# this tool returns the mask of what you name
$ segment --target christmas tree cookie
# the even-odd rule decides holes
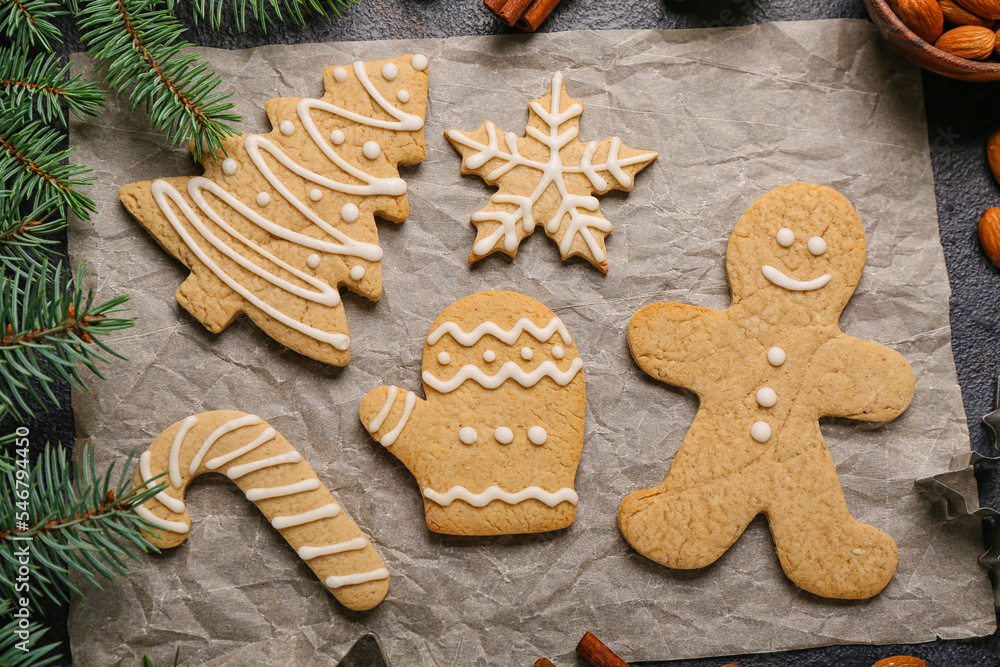
[[[887,533],[852,518],[817,420],[828,415],[872,422],[892,421],[909,406],[914,390],[914,376],[905,358],[889,348],[843,334],[837,323],[857,285],[865,263],[866,245],[861,219],[842,195],[827,187],[794,182],[765,194],[740,218],[730,238],[726,259],[733,304],[723,312],[679,303],[657,303],[639,310],[630,321],[627,341],[640,368],[661,381],[691,389],[700,399],[699,411],[661,486],[632,493],[619,506],[619,525],[628,542],[643,555],[670,568],[689,569],[705,567],[723,555],[757,514],[766,514],[784,573],[799,587],[826,598],[862,599],[877,595],[892,579],[897,563],[897,546]]]
[[[240,135],[223,141],[224,155],[202,157],[204,176],[166,178],[126,185],[118,194],[128,209],[170,254],[182,261],[192,272],[174,294],[178,302],[212,332],[220,332],[244,311],[268,335],[297,352],[329,364],[344,366],[350,358],[347,322],[338,287],[343,286],[376,302],[382,293],[381,253],[374,216],[400,223],[408,216],[407,185],[399,176],[397,166],[420,162],[426,156],[423,130],[427,88],[427,57],[410,54],[389,60],[326,68],[323,74],[326,92],[322,98],[278,98],[264,105],[273,129],[269,134]]]

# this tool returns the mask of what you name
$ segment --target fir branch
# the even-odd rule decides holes
[[[62,215],[56,199],[41,202],[26,214],[22,213],[21,198],[11,194],[0,193],[0,279],[19,268],[25,268],[33,263],[40,263],[49,257],[51,247],[60,242],[54,235],[66,227],[65,219]],[[54,214],[53,219],[46,219]]]
[[[82,176],[93,171],[81,165],[62,163],[73,155],[73,149],[59,149],[58,145],[63,139],[61,132],[47,126],[39,119],[30,120],[30,108],[23,104],[13,109],[0,109],[0,180],[7,190],[14,192],[36,206],[42,201],[57,198],[80,218],[86,220],[97,210],[94,202],[75,188],[93,183],[97,177]]]
[[[0,596],[9,599],[15,595],[14,588],[20,563],[13,555],[13,549],[28,546],[31,588],[58,604],[68,601],[71,593],[81,593],[71,579],[72,572],[80,575],[100,589],[99,577],[109,580],[126,573],[126,557],[140,563],[140,559],[129,547],[147,551],[159,551],[143,535],[154,526],[131,510],[167,487],[163,481],[149,489],[146,485],[132,486],[129,468],[133,455],[129,455],[113,487],[115,462],[102,474],[98,474],[92,446],[86,445],[79,460],[70,462],[63,447],[47,444],[30,473],[17,477],[21,471],[2,477],[7,489],[0,489],[0,560]],[[15,521],[16,514],[25,511],[16,504],[27,500],[29,520],[23,527]]]
[[[57,2],[50,0],[3,0],[6,6],[0,8],[0,33],[9,39],[11,43],[24,51],[35,45],[49,52],[53,51],[51,42],[62,43],[62,37],[58,29],[50,20],[56,16],[66,13]]]
[[[55,651],[59,646],[58,642],[39,646],[39,642],[48,630],[36,622],[30,620],[26,628],[21,626],[17,618],[13,618],[12,602],[2,598],[0,602],[0,618],[11,618],[0,630],[0,665],[7,667],[41,667],[59,662],[63,657]],[[25,633],[27,650],[23,650],[16,645],[22,641],[18,631]]]
[[[95,83],[83,81],[80,74],[68,79],[70,64],[61,65],[59,55],[43,53],[31,57],[25,49],[16,47],[0,48],[0,106],[15,107],[25,103],[47,123],[56,118],[65,125],[66,119],[61,103],[66,104],[70,111],[79,118],[97,115],[104,101],[103,95]]]
[[[56,380],[80,389],[88,388],[79,371],[79,366],[84,366],[103,379],[96,365],[97,361],[110,363],[110,359],[101,352],[123,359],[100,339],[113,331],[133,326],[134,320],[111,316],[127,309],[121,307],[129,298],[124,295],[95,306],[92,290],[85,292],[82,287],[83,265],[79,268],[75,279],[63,271],[61,264],[51,270],[46,261],[40,267],[32,265],[27,271],[18,269],[10,279],[0,280],[0,418],[9,413],[19,420],[34,413],[29,398],[37,403],[59,405],[51,386]]]
[[[286,15],[291,21],[304,26],[307,15],[329,17],[331,13],[341,17],[340,9],[348,9],[353,5],[359,5],[358,0],[232,0],[232,13],[238,30],[242,32],[246,30],[246,20],[248,11],[256,22],[265,30],[285,20]],[[221,26],[226,0],[190,0],[190,7],[196,24],[206,19],[214,30]],[[167,7],[173,10],[180,0],[167,0]]]
[[[215,92],[221,81],[218,74],[207,69],[206,63],[196,54],[180,55],[179,50],[190,45],[179,38],[185,30],[169,9],[160,6],[156,0],[86,0],[79,16],[80,28],[87,31],[81,38],[88,46],[88,53],[97,60],[99,67],[108,67],[106,82],[120,93],[128,92],[132,109],[142,105],[148,110],[153,127],[164,132],[171,143],[176,145],[192,141],[196,159],[206,150],[214,156],[221,147],[222,138],[238,133],[226,123],[241,121],[240,117],[228,111],[235,105],[228,101],[230,93]]]

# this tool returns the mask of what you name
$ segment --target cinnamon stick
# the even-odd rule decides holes
[[[535,31],[561,0],[483,0],[486,7],[504,23],[509,26],[514,26],[523,31],[530,32]]]
[[[576,651],[579,656],[595,667],[631,667],[604,644],[594,635],[589,631],[584,634],[577,647]]]

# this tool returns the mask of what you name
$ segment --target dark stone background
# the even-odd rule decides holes
[[[962,83],[924,72],[923,80],[941,232],[953,294],[951,304],[954,352],[974,450],[990,454],[992,441],[979,418],[995,407],[997,377],[1000,372],[1000,271],[985,258],[976,239],[976,221],[987,206],[1000,205],[1000,189],[990,176],[985,157],[985,144],[990,133],[1000,127],[1000,83]],[[477,0],[364,0],[341,18],[310,20],[306,28],[284,23],[266,32],[255,26],[240,34],[227,14],[223,28],[191,27],[186,38],[198,45],[236,49],[268,44],[500,34],[513,31],[500,24]],[[861,0],[662,0],[564,0],[539,30],[686,28],[716,27],[776,21],[867,17]],[[713,667],[736,661],[741,667],[814,666],[867,667],[883,657],[901,653],[921,657],[931,665],[952,667],[1000,665],[1000,635],[985,638],[898,646],[841,646],[776,654],[652,663],[646,666]],[[65,408],[29,422],[36,446],[48,440],[73,443],[74,431],[71,410]],[[1000,507],[1000,471],[986,464],[978,473],[982,505]],[[63,56],[82,49],[72,21],[62,21],[67,41],[59,50]],[[56,638],[65,641],[65,609],[53,609],[50,616]],[[567,642],[573,642],[586,631],[600,628],[567,628]],[[186,25],[192,25],[185,0],[180,0],[178,12]],[[63,405],[69,405],[68,392],[62,391]],[[615,637],[602,637],[613,649]]]

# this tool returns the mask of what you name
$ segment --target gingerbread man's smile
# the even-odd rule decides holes
[[[762,265],[762,272],[767,279],[774,284],[785,289],[796,291],[809,291],[821,288],[827,284],[831,278],[831,274],[824,274],[816,278],[806,281],[799,281],[788,276],[778,269],[768,265]]]

